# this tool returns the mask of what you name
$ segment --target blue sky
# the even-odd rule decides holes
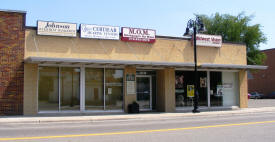
[[[185,31],[187,21],[191,18],[194,18],[194,14],[202,14],[211,15],[217,12],[224,14],[236,15],[241,12],[245,12],[246,15],[255,15],[251,23],[252,24],[262,24],[261,28],[268,40],[266,44],[261,44],[260,49],[264,49],[275,48],[275,29],[273,28],[275,25],[275,1],[271,0],[1,0],[0,9],[22,10],[27,11],[27,20],[26,22],[27,26],[36,26],[36,20],[49,20],[53,21],[91,24],[106,25],[121,26],[156,29],[157,35],[176,36],[181,36]]]

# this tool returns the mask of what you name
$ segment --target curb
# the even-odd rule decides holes
[[[247,114],[266,113],[274,113],[275,111],[275,107],[264,107],[262,108],[249,108],[241,109],[226,111],[210,111],[198,113],[194,113],[196,114],[190,112],[186,113],[187,112],[181,113],[160,113],[138,114],[127,114],[111,115],[107,115],[85,116],[65,116],[37,117],[38,116],[30,117],[19,116],[17,117],[6,117],[0,118],[0,124],[3,123],[41,123],[62,122],[90,122],[111,121],[132,120],[156,120],[167,119],[185,117],[196,117],[200,116],[209,117],[221,116],[234,115],[243,115]]]

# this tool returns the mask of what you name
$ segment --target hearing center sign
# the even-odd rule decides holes
[[[37,21],[37,34],[40,35],[46,35],[59,36],[72,37],[76,37],[77,30],[76,28],[77,24],[71,23],[58,22],[46,21]]]

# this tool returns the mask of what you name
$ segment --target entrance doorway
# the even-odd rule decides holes
[[[137,103],[139,104],[140,108],[140,110],[152,110],[152,77],[149,75],[137,75],[136,79],[136,83],[137,87],[136,86],[137,98]]]

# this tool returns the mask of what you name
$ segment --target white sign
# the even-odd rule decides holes
[[[147,43],[154,43],[155,41],[156,32],[155,30],[147,29],[134,28],[122,27],[122,36],[121,40],[126,41],[144,42]]]
[[[119,40],[119,27],[109,26],[90,25],[85,24],[81,24],[80,27],[80,37],[83,38],[91,38],[100,39],[104,39]]]
[[[108,88],[108,93],[109,95],[112,94],[112,88]]]
[[[218,35],[209,35],[201,34],[197,34],[196,37],[196,42],[197,46],[201,46],[216,47],[221,47],[222,45],[222,37]]]
[[[73,23],[63,23],[59,22],[43,21],[37,21],[37,34],[40,35],[46,35],[61,36],[76,37],[77,29],[76,30],[77,25]]]
[[[223,83],[223,88],[228,88],[232,89],[233,85],[233,83]]]
[[[136,94],[135,81],[126,81],[127,90],[127,94]]]

